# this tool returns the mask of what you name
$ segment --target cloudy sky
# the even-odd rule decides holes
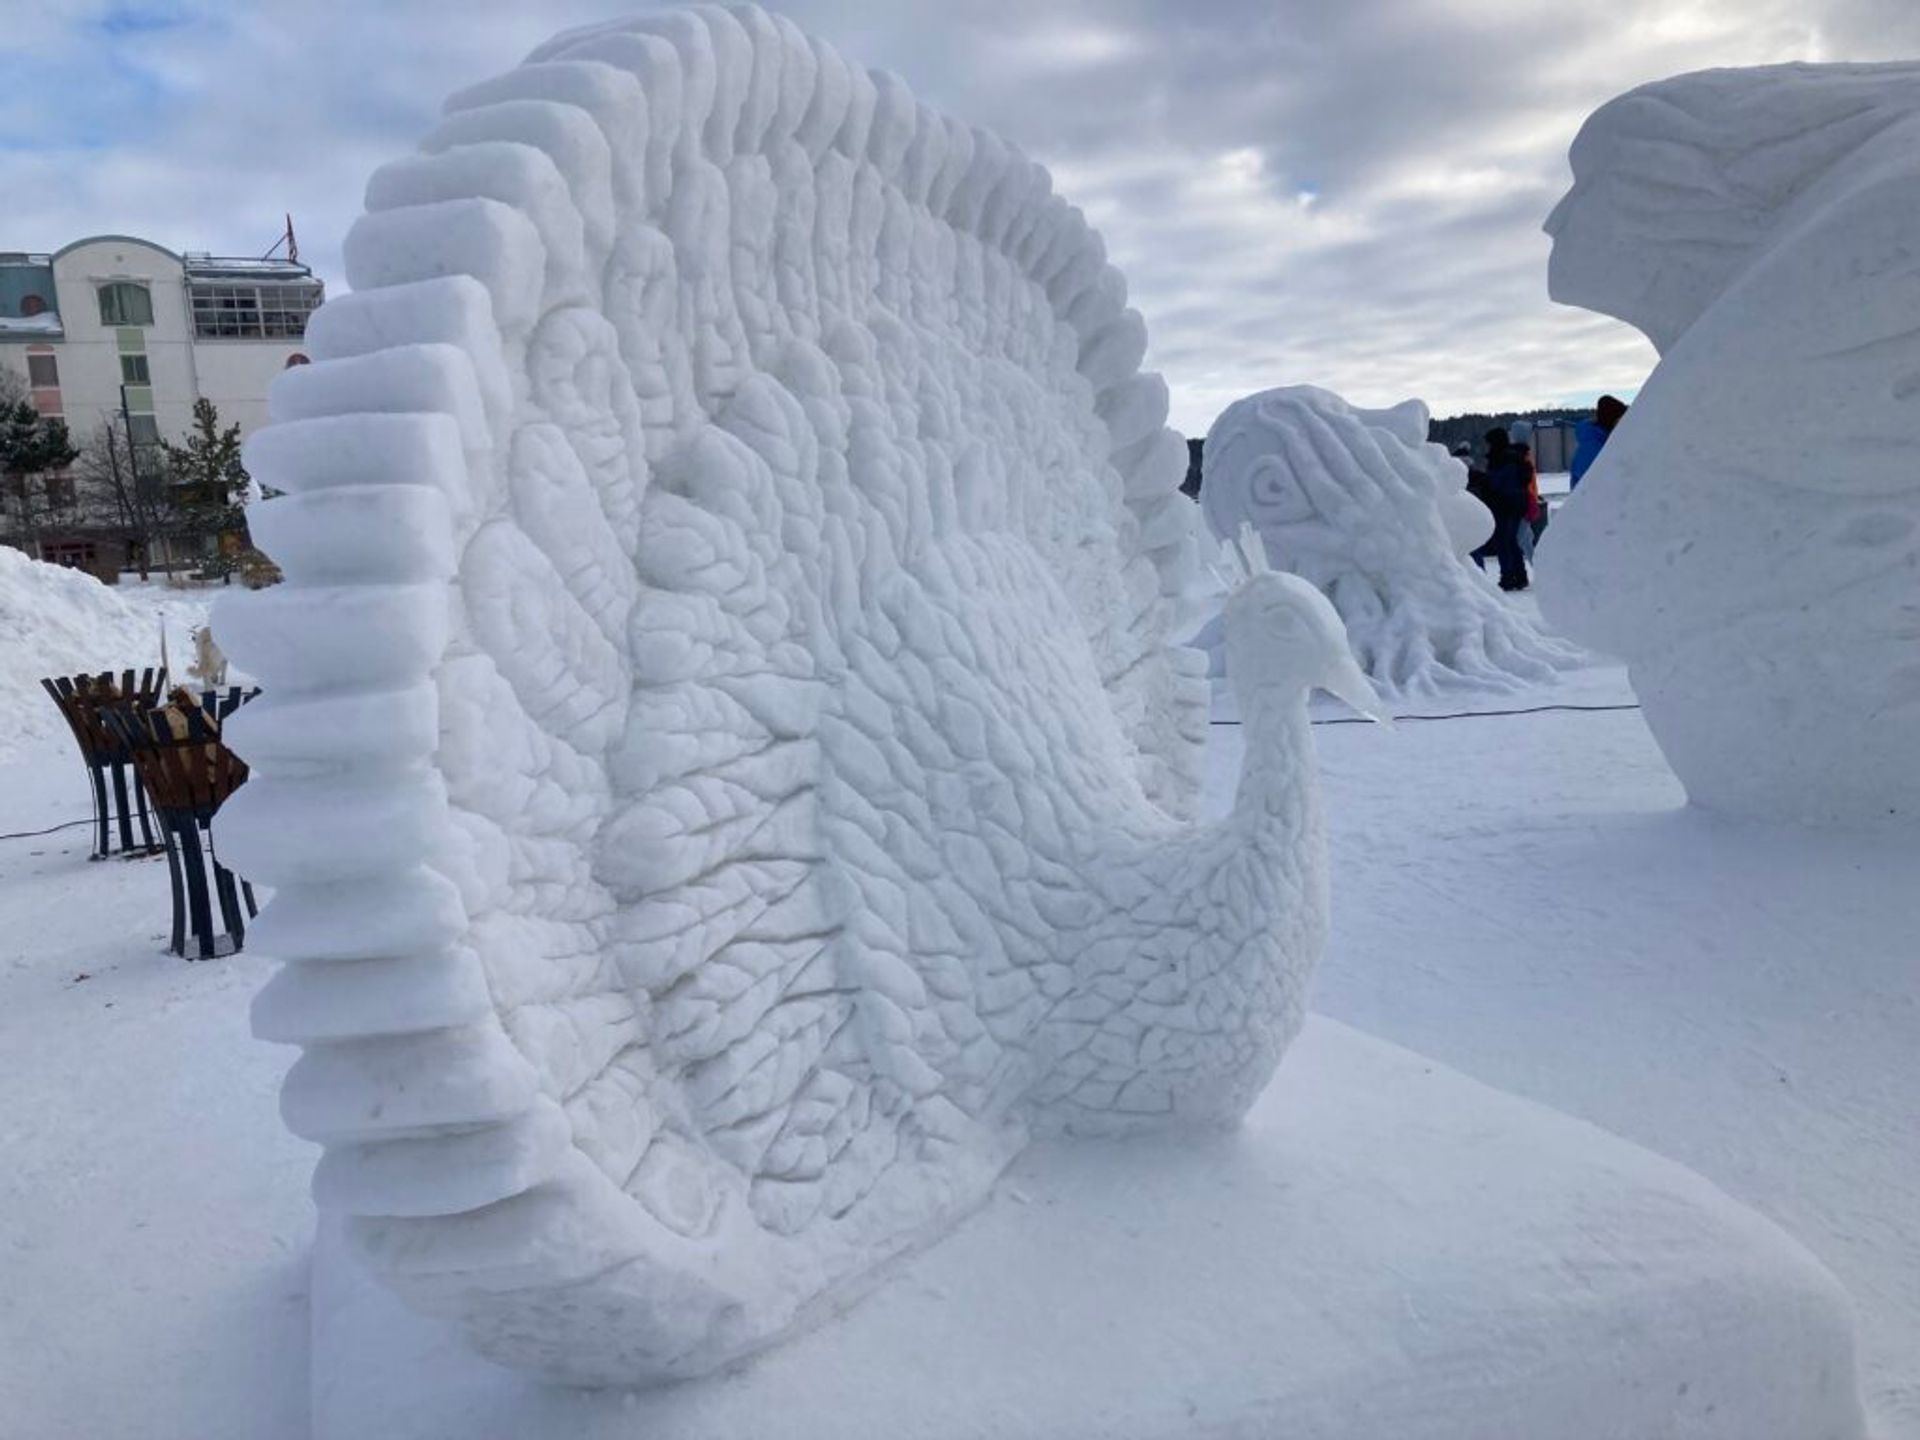
[[[1703,66],[1920,56],[1920,0],[775,0],[797,21],[869,64],[896,70],[930,103],[1005,134],[1053,169],[1057,188],[1098,223],[1153,333],[1153,362],[1174,388],[1176,425],[1199,434],[1233,397],[1272,385],[1311,380],[1371,405],[1419,394],[1439,412],[1577,401],[1639,383],[1653,357],[1634,331],[1548,302],[1541,221],[1566,184],[1565,149],[1583,117],[1606,98],[1645,81]],[[634,0],[0,0],[1,249],[46,250],[95,232],[134,232],[174,248],[259,254],[293,212],[305,260],[339,284],[338,245],[371,168],[410,147],[449,90],[507,67],[552,31],[645,7]]]

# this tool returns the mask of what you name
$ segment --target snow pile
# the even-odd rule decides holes
[[[1465,688],[1509,690],[1578,663],[1578,655],[1505,604],[1463,557],[1491,534],[1491,515],[1466,489],[1466,469],[1442,447],[1428,442],[1428,411],[1417,399],[1386,410],[1361,410],[1325,389],[1302,385],[1263,391],[1235,402],[1214,422],[1204,450],[1202,508],[1213,532],[1224,539],[1249,522],[1262,534],[1274,563],[1313,582],[1335,603],[1362,668],[1387,692],[1405,696]]]
[[[489,1356],[568,1380],[650,1381],[711,1371],[816,1316],[881,1262],[956,1222],[1033,1134],[1115,1134],[1229,1121],[1254,1100],[1297,1030],[1328,920],[1306,696],[1317,685],[1373,703],[1329,604],[1295,577],[1249,572],[1226,604],[1226,633],[1253,750],[1239,808],[1221,825],[1191,826],[1209,702],[1202,657],[1175,642],[1197,548],[1163,381],[1139,370],[1147,334],[1098,238],[1030,160],[758,10],[701,8],[567,34],[522,68],[458,96],[420,154],[377,171],[345,250],[354,291],[313,317],[310,364],[281,376],[249,469],[285,493],[252,516],[289,583],[221,607],[221,643],[268,688],[228,732],[256,773],[220,816],[219,844],[252,879],[278,887],[255,943],[288,963],[258,1003],[259,1034],[306,1047],[284,1093],[291,1127],[327,1146],[315,1193],[373,1267],[418,1308],[455,1317]]]
[[[313,1440],[558,1440],[1046,1440],[1098,1436],[1105,1440],[1508,1440],[1863,1440],[1847,1296],[1801,1246],[1692,1173],[1586,1125],[1316,1015],[1238,1134],[1209,1143],[1043,1144],[1026,1151],[979,1214],[846,1317],[705,1386],[581,1394],[536,1385],[456,1351],[441,1328],[408,1315],[349,1271],[330,1235],[316,1249]]]
[[[1651,728],[1692,800],[1709,808],[1795,820],[1920,819],[1920,487],[1912,459],[1920,441],[1920,293],[1912,284],[1912,236],[1919,219],[1920,67],[1835,65],[1711,71],[1646,86],[1607,104],[1586,123],[1571,149],[1575,184],[1549,220],[1553,298],[1615,315],[1642,329],[1662,351],[1662,361],[1543,543],[1541,609],[1578,641],[1626,657]]]
[[[40,562],[8,546],[0,546],[0,760],[32,741],[66,731],[66,725],[38,682],[44,677],[157,666],[160,661],[160,621],[85,572]]]

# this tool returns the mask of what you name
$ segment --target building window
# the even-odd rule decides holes
[[[194,283],[191,288],[191,302],[196,335],[203,338],[302,338],[308,316],[320,305],[323,291],[318,284],[274,284],[270,285]]]
[[[97,566],[99,558],[96,543],[89,541],[43,541],[41,548],[41,560],[69,568],[92,570]]]
[[[30,353],[26,356],[29,382],[33,388],[54,388],[60,384],[56,356],[52,353]]]
[[[152,414],[134,413],[127,416],[127,423],[132,443],[137,446],[150,446],[159,443],[159,434],[156,417]]]
[[[153,312],[150,294],[146,286],[127,282],[114,282],[101,286],[98,293],[102,325],[109,326],[148,326],[153,324]]]
[[[22,317],[32,317],[43,313],[48,309],[46,300],[38,294],[28,293],[22,297],[19,307],[19,312]]]
[[[128,385],[145,386],[151,384],[147,354],[121,354],[120,359],[123,383]]]

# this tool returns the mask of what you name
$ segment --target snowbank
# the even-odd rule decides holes
[[[148,612],[86,573],[38,561],[10,547],[0,546],[0,760],[10,756],[28,742],[65,731],[63,720],[38,683],[42,677],[156,666],[160,659],[162,621],[158,612]],[[182,641],[184,634],[175,632],[170,643]]]
[[[533,1385],[462,1354],[446,1328],[414,1318],[365,1281],[325,1236],[314,1258],[314,1440],[485,1440],[564,1435],[576,1440],[1046,1440],[1284,1436],[1291,1440],[1482,1440],[1491,1435],[1582,1440],[1856,1440],[1861,1434],[1847,1297],[1799,1244],[1695,1175],[1580,1122],[1484,1086],[1421,1057],[1316,1016],[1240,1132],[1185,1141],[1039,1145],[1019,1159],[984,1210],[850,1313],[743,1369],[701,1384],[634,1393],[571,1394]]]

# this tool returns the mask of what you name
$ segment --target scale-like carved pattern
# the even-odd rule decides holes
[[[516,71],[457,96],[421,156],[379,172],[346,252],[356,292],[314,317],[314,364],[282,379],[250,464],[288,497],[259,508],[258,527],[290,583],[221,609],[221,636],[269,685],[233,738],[270,760],[223,821],[223,837],[277,893],[258,943],[290,962],[261,1000],[261,1031],[306,1046],[285,1092],[289,1122],[328,1145],[319,1187],[370,1262],[413,1304],[457,1318],[486,1354],[567,1379],[642,1381],[704,1372],[805,1322],[842,1285],[962,1215],[1031,1134],[1235,1119],[1292,1036],[1325,921],[1303,698],[1316,680],[1362,689],[1325,602],[1284,577],[1257,575],[1230,602],[1257,762],[1227,825],[1189,828],[1207,700],[1202,658],[1171,641],[1195,543],[1163,383],[1137,372],[1146,334],[1097,238],[1032,163],[756,9],[702,9],[562,35]],[[432,522],[416,553],[303,523],[318,497],[376,499],[405,487]]]

